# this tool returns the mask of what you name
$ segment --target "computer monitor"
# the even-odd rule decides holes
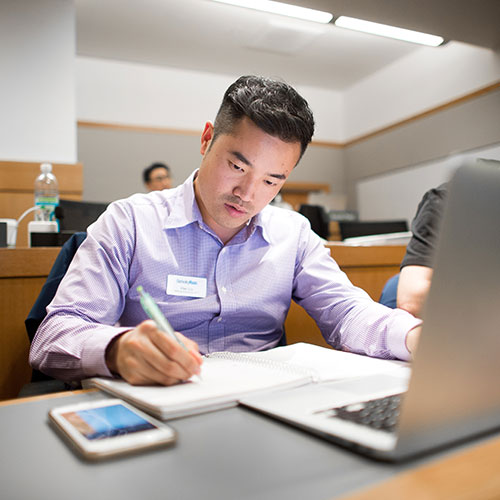
[[[108,203],[104,203],[77,201],[61,199],[56,210],[56,217],[59,219],[60,231],[68,231],[73,232],[86,231],[88,226],[91,224],[106,210]]]
[[[342,240],[354,237],[374,235],[394,233],[407,232],[408,230],[408,224],[406,220],[390,220],[386,221],[339,221],[339,227]]]

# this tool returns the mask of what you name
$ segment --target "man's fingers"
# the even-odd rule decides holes
[[[179,333],[178,335],[182,338],[182,340],[188,348],[188,350],[190,353],[195,359],[199,366],[203,363],[203,359],[199,351],[199,349],[198,344],[194,341],[186,337]]]
[[[154,384],[167,385],[174,385],[180,381],[177,379],[166,376],[147,363],[138,363],[135,367],[132,365],[128,365],[125,370],[122,376],[126,381],[133,385],[145,385]]]
[[[198,374],[201,360],[196,343],[182,337],[190,351],[187,351],[176,341],[157,329],[154,322],[149,320],[143,322],[134,329],[125,333],[116,341],[117,345],[112,347],[115,361],[114,368],[125,380],[134,385],[152,383],[156,383],[164,385],[171,385],[180,381],[189,379],[193,374]]]
[[[153,368],[159,373],[161,377],[165,377],[168,379],[174,379],[177,381],[186,380],[192,376],[195,372],[186,369],[183,364],[178,361],[178,354],[185,356],[190,355],[180,346],[173,346],[172,348],[171,357],[166,357],[153,341],[148,357],[145,359],[149,364]],[[179,347],[183,352],[177,352]]]
[[[156,330],[151,333],[151,338],[156,347],[169,359],[181,366],[186,373],[188,378],[193,375],[199,373],[199,369],[200,363],[196,357],[190,353],[193,352],[185,349],[178,342],[159,330]],[[177,333],[188,349],[192,346],[191,342],[186,342],[189,340]],[[195,347],[196,351],[197,353],[197,347]]]

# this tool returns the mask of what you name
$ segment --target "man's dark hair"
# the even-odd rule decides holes
[[[143,170],[143,180],[145,184],[149,183],[150,181],[151,173],[154,169],[158,168],[162,168],[166,169],[168,175],[170,175],[170,167],[165,164],[160,162],[156,162],[147,167]]]
[[[296,90],[286,83],[257,76],[242,76],[237,80],[226,90],[215,120],[213,142],[221,134],[231,134],[234,127],[242,118],[247,117],[265,132],[286,142],[300,142],[302,156],[311,140],[314,130],[314,122],[313,115],[306,100],[298,94]]]

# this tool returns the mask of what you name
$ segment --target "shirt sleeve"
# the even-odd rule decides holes
[[[30,362],[33,367],[49,375],[62,380],[71,381],[93,376],[111,376],[105,361],[106,348],[112,339],[133,327],[115,326],[123,312],[125,298],[128,291],[128,269],[134,245],[134,224],[125,204],[113,203],[99,219],[88,228],[88,235],[76,253],[61,283],[53,300],[47,308],[47,315],[39,327],[33,341],[30,352]]]
[[[309,237],[305,238],[305,246],[298,260],[295,276],[293,298],[308,312],[318,325],[326,341],[334,348],[381,358],[409,360],[410,354],[406,346],[406,337],[409,331],[419,325],[421,321],[405,311],[398,309],[391,309],[372,300],[367,293],[352,284],[331,256],[319,238],[311,231]]]
[[[447,193],[447,185],[443,184],[437,188],[430,190],[426,192],[419,205],[411,226],[412,233],[412,237],[407,247],[406,253],[401,264],[401,268],[410,265],[415,265],[429,267],[433,268],[433,260],[443,211]]]

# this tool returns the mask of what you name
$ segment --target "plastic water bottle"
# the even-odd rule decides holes
[[[35,221],[56,221],[55,214],[55,209],[59,202],[59,196],[58,183],[56,178],[52,173],[52,165],[48,163],[44,163],[40,165],[41,174],[35,179],[35,205],[37,208],[35,211]]]

